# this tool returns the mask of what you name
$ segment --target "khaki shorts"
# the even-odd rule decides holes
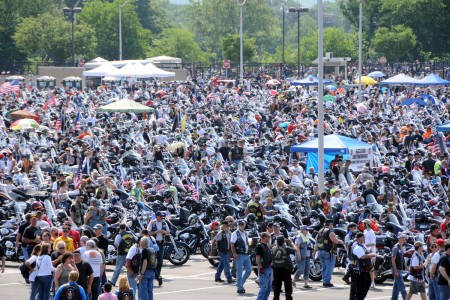
[[[410,284],[410,289],[409,291],[411,294],[426,293],[425,283],[424,281],[422,282],[411,281]]]

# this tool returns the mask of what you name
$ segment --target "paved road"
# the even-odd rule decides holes
[[[256,298],[258,291],[258,286],[254,283],[255,275],[251,275],[245,286],[247,293],[239,296],[236,292],[236,287],[228,284],[214,283],[214,276],[215,270],[202,256],[196,255],[185,265],[177,268],[166,261],[163,268],[163,276],[165,280],[162,287],[154,287],[154,299],[175,300],[183,299],[210,300],[212,296],[216,300],[247,299],[251,300]],[[316,300],[331,299],[335,300],[342,299],[348,299],[349,287],[341,280],[342,274],[341,270],[336,269],[332,281],[336,286],[333,288],[323,288],[320,282],[312,282],[314,288],[310,290],[304,290],[300,288],[294,288],[294,299],[307,298],[309,300],[318,299]],[[25,284],[18,270],[19,264],[15,263],[7,262],[8,267],[4,274],[0,274],[0,295],[2,300],[21,300],[28,299],[29,295],[29,286]],[[370,291],[366,299],[368,300],[383,299],[389,299],[392,291],[392,281],[389,281]],[[115,266],[109,265],[107,269],[108,278],[111,278]]]

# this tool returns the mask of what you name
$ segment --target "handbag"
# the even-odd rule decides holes
[[[30,275],[30,270],[24,261],[19,267],[20,272],[22,276],[24,279],[28,279]],[[36,266],[36,262],[34,262],[30,265],[32,269],[33,268]]]

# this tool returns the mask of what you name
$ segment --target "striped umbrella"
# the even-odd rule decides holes
[[[31,119],[20,119],[11,124],[10,129],[13,130],[33,129],[38,129],[39,127],[39,125],[35,120]]]

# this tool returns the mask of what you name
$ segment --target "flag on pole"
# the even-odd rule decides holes
[[[78,189],[81,184],[81,179],[82,167],[82,163],[81,161],[78,167],[76,175],[73,181],[75,189]]]
[[[75,123],[75,129],[76,131],[80,131],[81,129],[80,115],[80,111],[78,111],[78,112]]]

